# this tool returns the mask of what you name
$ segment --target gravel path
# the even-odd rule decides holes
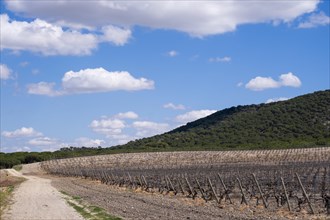
[[[73,208],[68,205],[64,199],[62,194],[55,189],[51,184],[51,180],[38,177],[34,176],[29,176],[23,175],[15,170],[9,168],[8,173],[12,175],[26,178],[27,180],[22,183],[14,192],[12,199],[13,203],[7,211],[6,209],[4,216],[4,220],[84,220]]]

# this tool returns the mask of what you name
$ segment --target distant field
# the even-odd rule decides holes
[[[247,163],[258,164],[273,164],[273,165],[291,162],[325,162],[330,161],[330,147],[325,147],[321,148],[310,148],[279,150],[257,150],[235,151],[196,151],[174,152],[135,153],[106,155],[83,157],[55,160],[44,162],[41,164],[47,169],[56,169],[60,170],[67,167],[105,167],[109,169],[125,169],[137,167],[142,168],[173,168],[191,166],[211,166],[225,164]]]

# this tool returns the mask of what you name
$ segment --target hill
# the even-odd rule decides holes
[[[26,152],[4,153],[0,152],[0,168],[10,168],[17,164],[37,162],[57,158],[66,158],[109,154],[131,152],[166,151],[207,150],[232,150],[296,148],[309,147],[330,146],[330,90],[327,90],[301,96],[285,101],[267,104],[240,106],[228,108],[217,112],[207,117],[197,120],[186,125],[175,129],[167,133],[130,142],[124,145],[106,148],[68,147],[52,152]]]
[[[136,150],[141,151],[157,151],[180,150],[215,150],[238,149],[261,149],[284,148],[295,148],[319,146],[330,146],[330,90],[327,90],[301,96],[285,101],[266,104],[240,106],[228,108],[217,112],[209,116],[187,124],[164,134],[129,142],[124,145],[113,147],[113,149],[128,151]]]

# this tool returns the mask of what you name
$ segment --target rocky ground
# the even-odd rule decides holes
[[[182,195],[165,195],[157,193],[150,193],[139,190],[135,190],[114,186],[109,186],[96,181],[89,180],[79,178],[59,177],[52,176],[52,185],[59,190],[63,191],[73,196],[78,196],[89,203],[103,208],[113,215],[121,217],[124,219],[209,219],[297,219],[330,219],[325,216],[307,214],[307,211],[289,213],[285,209],[274,212],[269,211],[262,207],[250,207],[243,205],[236,204],[232,205],[228,203],[219,205],[213,201],[206,203],[201,199],[193,199],[185,197]]]

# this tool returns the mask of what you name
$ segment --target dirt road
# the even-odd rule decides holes
[[[83,220],[83,218],[71,207],[67,204],[65,200],[63,195],[54,188],[51,184],[51,180],[38,177],[32,176],[23,175],[15,170],[14,169],[7,170],[10,175],[22,177],[28,179],[22,183],[14,192],[13,199],[12,197],[13,203],[5,212],[3,219],[6,220]]]

